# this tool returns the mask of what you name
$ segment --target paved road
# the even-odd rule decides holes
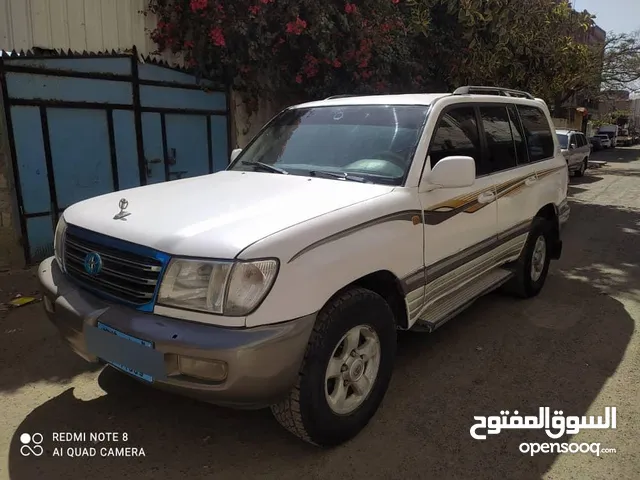
[[[430,478],[491,479],[637,479],[640,471],[640,450],[637,440],[640,429],[640,341],[636,326],[640,316],[640,148],[597,153],[608,165],[571,182],[572,217],[566,231],[564,258],[555,264],[543,294],[533,301],[520,301],[491,294],[431,336],[406,334],[401,337],[397,366],[389,392],[378,415],[361,436],[346,445],[326,452],[302,444],[280,428],[266,411],[240,412],[208,406],[148,389],[111,370],[100,371],[82,362],[65,348],[43,316],[40,305],[21,307],[0,320],[0,478],[27,479],[43,478],[148,479],[202,478],[227,479],[364,479]],[[602,415],[605,406],[617,406],[618,430],[580,432],[572,441],[597,442],[618,452],[598,458],[588,454],[540,454],[531,458],[518,452],[520,442],[548,441],[541,432],[511,431],[478,442],[468,435],[474,415],[494,414],[503,409],[535,412],[540,405],[562,410],[569,415]],[[46,454],[38,458],[21,456],[19,438],[23,432],[69,432],[127,432],[129,445],[145,448],[145,458],[53,458],[53,447],[93,446],[89,443],[45,443]],[[28,273],[0,278],[0,287],[6,296],[13,290],[28,291],[36,287]]]

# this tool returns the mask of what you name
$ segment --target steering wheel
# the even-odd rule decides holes
[[[397,153],[390,151],[381,151],[372,156],[374,158],[383,160],[387,160],[396,165],[400,167],[405,168],[407,164],[405,157],[404,157]]]

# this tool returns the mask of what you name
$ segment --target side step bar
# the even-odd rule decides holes
[[[436,302],[424,313],[419,318],[416,323],[411,329],[411,331],[431,333],[464,310],[480,297],[498,288],[512,278],[514,274],[510,271],[502,268],[498,268],[493,270],[464,286],[462,289],[444,297]]]

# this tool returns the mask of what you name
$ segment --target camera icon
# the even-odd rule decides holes
[[[20,453],[24,456],[40,456],[44,453],[44,449],[41,445],[44,439],[42,433],[35,433],[31,434],[27,433],[22,433],[20,436],[20,441],[22,445],[20,449]]]

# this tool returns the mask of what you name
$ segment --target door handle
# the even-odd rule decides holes
[[[482,204],[486,204],[490,203],[494,201],[496,197],[494,193],[492,192],[483,192],[483,193],[479,195],[477,201]]]
[[[159,164],[163,162],[163,160],[159,158],[155,158],[153,159],[145,159],[146,171],[147,177],[151,177],[152,173],[151,164]]]
[[[537,182],[537,177],[535,176],[531,176],[525,180],[525,184],[526,186],[530,186]]]

